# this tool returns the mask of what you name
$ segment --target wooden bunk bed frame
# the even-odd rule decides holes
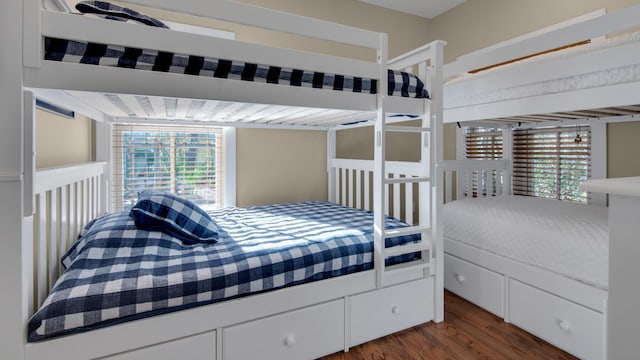
[[[611,328],[620,328],[621,321],[610,318],[607,299],[611,297],[611,287],[608,291],[447,238],[445,233],[445,288],[463,297],[576,356],[587,359],[619,358],[610,354],[624,354],[624,350],[612,349]],[[634,121],[639,113],[638,81],[620,83],[575,90],[561,91],[478,103],[447,105],[447,98],[468,92],[476,93],[514,87],[636,64],[640,54],[640,45],[637,41],[596,51],[529,63],[525,66],[513,66],[479,76],[471,75],[466,79],[445,83],[444,122],[458,125],[503,128],[503,133],[523,124],[530,127],[587,124],[602,127],[601,148],[605,152],[604,126],[607,122]],[[569,45],[582,41],[636,29],[639,24],[640,6],[634,6],[609,14],[599,11],[468,54],[445,66],[445,78]],[[487,188],[487,194],[511,195],[511,157],[506,150],[504,160],[468,160],[444,161],[438,165],[438,176],[445,180],[445,202],[466,197],[464,190],[466,178],[468,188],[472,188],[474,182],[482,182]],[[593,179],[606,177],[605,154],[595,153],[592,160],[602,161],[600,170],[592,172]],[[632,342],[622,339],[615,346],[624,349],[634,348]],[[609,211],[609,223],[621,224],[622,218]],[[493,175],[502,180],[495,184],[489,180]],[[505,149],[511,146],[507,136]],[[609,273],[609,284],[615,282]],[[633,313],[633,309],[627,306],[626,311]]]
[[[191,359],[277,358],[282,359],[312,358],[335,352],[425,322],[443,320],[443,249],[439,235],[439,219],[432,206],[439,198],[437,180],[429,178],[442,154],[442,63],[444,42],[436,41],[389,61],[387,57],[387,35],[304,17],[226,1],[131,0],[124,2],[374,49],[378,57],[371,62],[275,48],[131,24],[89,18],[44,10],[40,0],[10,0],[2,3],[0,44],[5,48],[22,50],[5,56],[0,67],[3,110],[5,114],[0,135],[0,198],[4,248],[0,255],[4,289],[1,296],[0,357],[9,359],[88,358],[130,359],[141,358],[172,359],[186,356]],[[59,258],[85,223],[108,210],[109,146],[98,144],[96,163],[36,171],[34,156],[35,98],[40,98],[75,110],[105,124],[119,121],[71,95],[76,91],[222,101],[343,110],[360,117],[375,119],[376,145],[373,161],[335,159],[336,116],[307,122],[301,117],[283,124],[254,124],[258,127],[328,130],[329,200],[356,207],[371,208],[374,213],[374,269],[342,276],[33,343],[27,342],[27,320],[39,306],[59,274]],[[154,49],[266,64],[276,64],[338,74],[350,74],[379,80],[378,94],[323,91],[319,97],[316,89],[282,86],[273,89],[264,84],[121,69],[43,61],[44,36]],[[403,206],[398,192],[391,202],[389,188],[418,182],[420,191],[420,226],[412,226],[406,231],[423,234],[421,244],[403,247],[402,252],[423,251],[423,261],[386,268],[383,259],[389,255],[382,245],[385,237],[385,204],[407,207],[407,220],[413,213],[413,194],[407,190]],[[416,132],[422,134],[421,161],[416,163],[392,163],[384,161],[386,131]],[[430,99],[414,99],[386,96],[387,69],[417,69],[430,94]],[[385,119],[388,111],[419,115],[423,122],[419,127],[390,126]],[[253,126],[245,123],[211,122],[211,125]]]

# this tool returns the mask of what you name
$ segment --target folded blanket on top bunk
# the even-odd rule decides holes
[[[64,334],[80,332],[113,324],[215,302],[244,295],[352,273],[373,268],[373,213],[323,202],[302,202],[298,203],[218,210],[210,213],[217,227],[217,243],[203,242],[188,245],[164,232],[140,230],[127,212],[109,214],[94,220],[83,230],[81,237],[64,258],[67,269],[56,283],[42,306],[28,322],[29,341],[36,341]],[[419,234],[386,239],[386,247],[418,241]],[[408,254],[387,259],[388,265],[413,260],[420,254]],[[388,228],[408,226],[399,220],[388,218],[386,223]]]
[[[59,61],[164,72],[203,76],[294,86],[377,94],[377,80],[346,75],[310,71],[299,69],[281,67],[274,64],[266,65],[161,51],[79,41],[45,37],[45,60]],[[76,8],[83,13],[101,17],[105,19],[132,22],[158,27],[167,28],[165,24],[158,20],[127,8],[101,1],[84,1],[77,4]],[[407,72],[388,70],[388,95],[419,98],[430,98],[423,82],[416,76]]]

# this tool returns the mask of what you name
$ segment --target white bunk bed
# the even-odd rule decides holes
[[[443,320],[443,248],[438,233],[439,219],[432,207],[438,180],[429,178],[442,154],[442,54],[444,42],[435,41],[388,62],[387,35],[228,1],[180,1],[132,0],[128,3],[373,49],[376,59],[365,61],[283,49],[43,9],[40,0],[13,0],[2,3],[1,20],[5,27],[0,38],[3,47],[23,50],[6,58],[1,66],[3,105],[9,120],[3,123],[0,181],[6,247],[0,258],[4,289],[0,357],[10,359],[87,358],[222,359],[268,358],[288,359],[317,358],[425,322]],[[35,171],[33,151],[36,97],[96,118],[103,130],[111,124],[124,121],[327,130],[328,144],[329,200],[343,205],[373,210],[373,269],[331,278],[35,342],[27,342],[27,321],[43,302],[60,273],[59,260],[85,223],[106,212],[110,162],[108,144],[97,144],[97,163]],[[44,60],[45,38],[103,44],[259,64],[268,64],[326,74],[342,74],[376,80],[377,93],[336,91],[302,86],[276,85],[206,76],[196,76]],[[376,139],[374,161],[335,159],[335,133],[346,123],[375,127]],[[385,135],[389,131],[422,133],[421,162],[385,162]],[[388,69],[415,70],[429,92],[430,99],[387,96]],[[197,115],[180,117],[147,116],[135,104],[141,98],[142,102],[168,99],[180,105],[202,109]],[[419,190],[419,223],[394,231],[385,230],[385,207],[398,217],[405,206],[405,223],[413,224],[413,186]],[[385,116],[390,113],[410,114],[422,119],[421,127],[392,126]],[[384,247],[385,238],[420,233],[422,241],[391,249]],[[385,266],[385,257],[416,252],[423,254],[419,260],[394,266]],[[129,105],[127,113],[105,100]],[[224,116],[215,116],[217,107],[226,109]],[[250,116],[261,110],[260,117]]]
[[[640,109],[638,93],[639,79],[637,74],[640,43],[634,30],[639,26],[640,5],[608,14],[600,11],[468,54],[445,66],[444,122],[472,126],[504,128],[503,135],[522,125],[531,126],[588,124],[599,126],[611,121],[632,121]],[[588,268],[601,280],[595,281],[568,275],[554,267],[525,261],[515,254],[535,245],[529,242],[515,251],[484,248],[470,235],[462,241],[459,237],[465,231],[459,217],[442,209],[445,219],[444,233],[445,253],[445,287],[510,322],[581,358],[592,359],[606,358],[607,344],[607,291],[608,243],[607,212],[595,209],[580,209],[600,213],[595,218],[583,217],[585,221],[601,223],[601,227],[588,232],[588,236],[600,234],[600,246],[586,245],[580,235],[576,241],[578,247],[588,246],[601,258],[595,258],[599,265]],[[446,161],[438,166],[445,179],[446,202],[467,197],[463,188],[487,187],[487,192],[479,191],[481,197],[485,194],[497,194],[493,199],[478,199],[479,203],[488,202],[498,210],[501,196],[509,203],[515,201],[511,195],[510,137],[506,136],[504,161],[468,160]],[[504,232],[517,238],[513,242],[529,238],[531,234],[519,234],[513,227],[535,231],[538,226],[544,230],[537,235],[546,237],[544,227],[538,218],[538,225],[523,223],[510,224],[511,231],[493,222],[496,237]],[[516,61],[512,61],[592,39],[588,43]],[[559,209],[565,204],[560,203],[546,213],[568,214],[569,209]],[[605,169],[598,170],[591,173],[593,178],[605,177]],[[504,64],[472,74],[466,72],[495,65]],[[456,201],[446,206],[450,212],[459,207]],[[593,153],[592,161],[605,158],[604,154]],[[577,261],[569,249],[570,256],[561,261]],[[528,210],[532,210],[537,204],[527,204]],[[525,218],[523,213],[517,213],[519,219]],[[465,198],[462,203],[477,200]]]

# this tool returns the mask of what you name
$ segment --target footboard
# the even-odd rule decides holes
[[[33,222],[33,261],[33,287],[34,291],[31,304],[31,313],[41,305],[53,285],[61,273],[60,259],[74,242],[83,226],[89,221],[99,215],[104,213],[106,209],[106,198],[103,187],[103,180],[105,169],[105,162],[95,162],[77,165],[38,170],[35,177],[35,202]]]
[[[454,161],[445,161],[437,165],[438,175],[444,177],[444,201],[447,202],[457,199],[476,197],[498,196],[511,194],[511,173],[509,169],[507,160],[458,160]]]

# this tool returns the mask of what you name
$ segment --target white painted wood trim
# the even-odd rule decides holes
[[[620,31],[636,26],[637,20],[640,15],[640,6],[635,5],[601,16],[597,13],[592,12],[593,16],[585,15],[579,21],[548,31],[541,30],[533,36],[520,37],[521,41],[513,42],[507,42],[507,46],[497,46],[488,51],[479,51],[460,58],[456,62],[445,65],[445,77],[484,67],[551,49],[557,48],[577,42]]]
[[[43,169],[39,169],[36,174],[36,182],[35,193],[40,193],[54,189],[74,182],[80,179],[84,179],[104,174],[105,162],[94,162],[68,166],[55,167]]]
[[[445,242],[446,252],[457,257],[492,270],[556,295],[601,313],[604,311],[603,304],[604,300],[607,296],[607,291],[579,282],[546,270],[509,259],[465,244],[451,239],[445,238]]]

